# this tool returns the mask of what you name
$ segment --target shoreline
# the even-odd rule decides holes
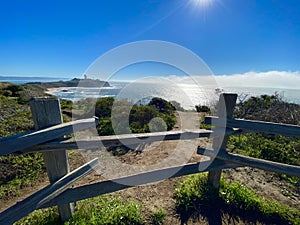
[[[46,94],[50,94],[62,91],[63,90],[70,88],[71,87],[59,87],[57,88],[47,88],[45,91]]]
[[[61,92],[64,90],[77,89],[75,90],[80,89],[89,89],[93,90],[106,89],[115,89],[115,87],[114,86],[106,87],[77,87],[79,86],[72,87],[68,86],[70,87],[64,86],[66,87],[60,87],[50,88],[46,88],[45,93],[50,94],[54,93]]]

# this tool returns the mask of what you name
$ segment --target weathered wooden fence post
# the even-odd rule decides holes
[[[39,129],[63,123],[62,118],[60,106],[60,103],[58,99],[50,98],[33,98],[30,102],[31,109],[34,121],[35,129]],[[67,151],[63,150],[61,151],[53,151],[44,152],[43,156],[46,166],[47,173],[51,184],[53,183],[65,175],[70,172]],[[71,204],[59,205],[58,207],[61,219],[63,221],[70,219],[74,212],[74,203],[69,203]]]
[[[220,118],[224,118],[224,119],[233,117],[233,114],[236,103],[237,98],[237,94],[230,94],[224,93],[220,95],[217,112],[217,116]],[[229,135],[223,135],[217,132],[226,132],[225,128],[220,131],[216,131],[216,137],[213,138],[213,142],[212,144],[213,150],[219,152],[217,153],[225,152],[226,150],[226,146],[228,141]],[[210,171],[208,174],[208,182],[217,190],[219,189],[220,183],[221,174],[222,170],[213,170],[215,171]]]

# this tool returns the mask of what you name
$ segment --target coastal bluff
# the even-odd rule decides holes
[[[86,78],[86,79],[73,78],[72,80],[66,81],[45,82],[31,82],[26,84],[32,84],[37,85],[43,88],[50,88],[69,87],[110,87],[110,85],[108,82],[99,80],[100,79],[90,79]]]

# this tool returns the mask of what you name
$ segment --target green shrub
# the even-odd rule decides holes
[[[151,102],[147,105],[134,105],[127,100],[115,100],[110,97],[108,98],[104,98],[97,100],[96,104],[95,115],[100,118],[100,122],[97,128],[99,135],[107,135],[133,133],[142,133],[162,131],[171,130],[174,126],[176,122],[175,109],[170,103],[163,99],[157,98],[153,98]],[[88,113],[91,114],[92,110]]]
[[[203,105],[196,105],[195,107],[197,112],[200,112],[211,113],[211,109],[207,106]]]
[[[249,189],[239,182],[227,183],[221,180],[219,193],[217,195],[207,183],[207,175],[203,173],[189,176],[174,190],[174,197],[176,201],[176,209],[180,216],[183,222],[187,222],[190,217],[195,218],[200,214],[205,217],[213,217],[212,213],[214,208],[217,208],[224,213],[233,213],[247,220],[250,217],[254,217],[258,220],[263,222],[275,224],[300,224],[300,212],[296,209],[290,207],[275,201],[265,199],[257,195],[254,191]],[[248,214],[248,218],[244,217]]]
[[[7,97],[3,96],[0,95],[0,138],[3,137],[12,135],[20,133],[34,129],[33,128],[33,121],[31,117],[31,112],[29,106],[30,105],[25,105],[19,104],[16,98]]]
[[[230,136],[228,143],[228,147],[230,151],[257,158],[278,162],[296,165],[300,165],[300,139],[282,136],[282,135],[271,135],[260,134],[249,133],[245,134],[239,135],[234,135]],[[284,174],[278,174],[279,177],[286,180],[291,184],[289,185],[299,193],[300,187],[300,178],[295,176],[288,176]]]
[[[148,124],[154,118],[159,116],[159,113],[157,109],[153,106],[145,105],[147,106],[140,106],[134,105],[131,110],[130,112],[129,119],[130,127],[133,133],[145,133],[150,131]]]
[[[234,117],[248,119],[253,120],[257,120],[273,122],[282,123],[293,124],[298,125],[300,122],[300,105],[285,102],[280,95],[275,93],[275,94],[270,96],[268,95],[262,95],[258,97],[252,97],[248,99],[237,104],[234,114]]]
[[[30,183],[35,181],[40,178],[43,173],[45,173],[45,165],[41,153],[30,153],[32,154],[18,155],[9,155],[0,157],[0,172],[1,170],[0,179],[0,199],[8,199],[15,196],[19,196],[19,190]]]
[[[128,201],[120,198],[110,198],[107,196],[101,196],[93,199],[85,200],[80,203],[78,211],[74,214],[73,218],[69,221],[65,223],[66,225],[85,224],[113,225],[126,225],[128,224],[137,225],[142,223],[141,210],[141,206],[137,203],[132,201]]]
[[[152,224],[157,225],[162,225],[165,219],[166,215],[165,211],[161,208],[156,211],[152,212],[151,216]]]
[[[185,110],[181,105],[180,103],[174,100],[170,101],[170,103],[173,107],[174,109],[175,107],[176,111],[185,111]]]
[[[115,99],[112,97],[107,97],[99,99],[96,102],[95,108],[93,109],[94,111],[94,115],[99,118],[102,118],[111,117],[112,106],[113,106]],[[92,113],[93,115],[93,112]]]
[[[162,118],[167,126],[167,127],[168,132],[169,130],[173,130],[172,129],[176,123],[176,118],[174,113],[173,112],[171,113],[160,114],[159,117]]]
[[[210,201],[215,203],[218,201],[217,196],[215,192],[212,187],[208,184],[207,180],[207,176],[204,172],[196,175],[191,175],[186,179],[182,182],[179,185],[174,191],[174,197],[176,201],[176,210],[180,217],[183,222],[187,222],[190,217],[196,217],[200,209],[209,210],[211,208],[206,206],[211,206],[214,204],[210,204]]]
[[[20,97],[20,94],[24,89],[21,85],[11,84],[10,85],[6,87],[2,90],[7,91],[10,93],[12,94],[8,96],[15,97]]]
[[[237,182],[232,183],[228,184],[223,181],[222,180],[220,190],[220,196],[224,203],[235,212],[240,211],[248,211],[258,215],[262,215],[264,220],[279,224],[289,223],[290,224],[300,224],[300,212],[296,209],[280,203],[276,201],[266,199],[257,195],[254,191],[249,189],[241,183]]]
[[[143,223],[141,215],[141,209],[140,204],[133,201],[124,200],[119,197],[113,197],[111,198],[105,195],[77,202],[78,209],[70,220],[64,223],[63,224],[68,225],[86,225],[90,224],[107,225],[126,225],[130,224],[135,225],[139,225]],[[25,217],[19,221],[14,224],[16,225],[51,225],[62,224],[60,221],[58,212],[57,207],[51,207],[51,208],[36,210]]]
[[[155,98],[152,98],[148,105],[150,106],[154,106],[160,113],[173,113],[175,109],[175,107],[169,102],[164,99],[157,97],[153,97]]]
[[[73,103],[71,102],[73,101],[62,99],[60,99],[60,103],[61,109],[65,109],[72,110]]]
[[[114,134],[114,133],[111,122],[110,118],[100,118],[98,128],[97,126],[98,134],[103,136],[104,135],[110,135]]]
[[[298,151],[298,147],[300,143],[300,139],[293,138],[277,135],[270,137],[266,136],[263,134],[252,133],[248,133],[242,135],[230,136],[228,147],[233,151],[254,157],[284,163],[291,164],[300,165],[300,151]]]
[[[57,207],[51,207],[51,208],[36,210],[20,220],[17,222],[13,224],[15,225],[54,225],[61,224]]]
[[[157,118],[153,118],[149,123],[149,130],[152,132],[158,132],[165,131],[167,130],[167,126],[163,119],[159,117],[155,117]]]

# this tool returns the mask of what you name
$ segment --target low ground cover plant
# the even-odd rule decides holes
[[[237,216],[246,221],[258,221],[269,224],[269,223],[276,224],[300,224],[300,211],[275,201],[269,200],[257,195],[254,191],[250,189],[238,182],[227,183],[221,178],[220,188],[219,192],[215,192],[213,188],[207,182],[207,173],[200,173],[202,174],[190,175],[174,190],[174,197],[176,201],[176,209],[182,221],[186,222],[191,218],[196,219],[194,218],[204,217],[209,220],[215,220],[218,214],[228,214],[233,217]]]

